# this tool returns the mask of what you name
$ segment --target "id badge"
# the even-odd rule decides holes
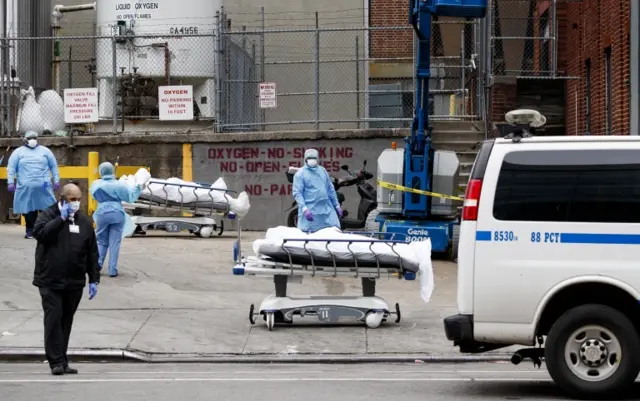
[[[80,230],[78,225],[70,224],[69,227],[70,232],[75,234],[79,234]]]

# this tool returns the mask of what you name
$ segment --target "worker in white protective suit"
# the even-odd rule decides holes
[[[134,203],[138,198],[143,189],[143,185],[130,186],[115,179],[115,173],[113,164],[104,161],[99,167],[100,179],[93,182],[90,188],[91,195],[97,201],[98,205],[93,217],[96,224],[96,233],[99,255],[98,266],[101,271],[108,251],[109,253],[109,277],[116,277],[118,273],[117,266],[121,241],[125,223],[125,212],[121,202]]]
[[[294,176],[292,192],[298,207],[298,219],[297,228],[304,232],[311,233],[329,227],[341,227],[339,219],[343,214],[331,178],[324,167],[318,165],[318,151],[314,149],[307,149],[304,155],[304,165]]]

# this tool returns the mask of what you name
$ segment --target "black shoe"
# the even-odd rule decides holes
[[[78,370],[72,368],[67,365],[67,366],[64,367],[64,374],[78,374]]]
[[[63,366],[56,366],[52,368],[51,367],[51,371],[52,375],[63,375],[65,372],[65,370]]]

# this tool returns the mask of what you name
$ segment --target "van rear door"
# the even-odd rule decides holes
[[[481,194],[478,192],[481,188],[487,165],[489,159],[494,145],[495,140],[487,140],[481,145],[472,169],[468,183],[463,206],[458,254],[457,297],[457,306],[459,314],[468,315],[472,315],[474,311],[473,298],[474,300],[474,257],[476,242],[476,229],[478,206],[478,196]]]

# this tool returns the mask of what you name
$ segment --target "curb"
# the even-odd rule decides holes
[[[447,355],[375,354],[365,355],[361,354],[331,355],[306,354],[300,355],[265,354],[251,355],[211,355],[189,354],[157,354],[131,350],[105,349],[82,349],[80,350],[69,350],[68,354],[77,362],[138,363],[209,363],[232,364],[270,364],[274,363],[289,364],[361,364],[384,363],[448,363],[501,362],[510,361],[512,354],[474,355]],[[44,350],[36,349],[0,349],[0,362],[42,362],[45,358]]]

